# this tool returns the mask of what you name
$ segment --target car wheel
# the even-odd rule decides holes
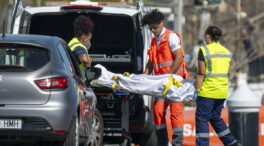
[[[64,141],[64,146],[79,146],[79,120],[77,115],[70,129],[69,133],[65,142]]]
[[[152,127],[151,132],[142,134],[140,137],[140,146],[157,146],[157,138],[156,133],[154,127],[153,129]]]
[[[91,134],[91,138],[87,145],[85,146],[101,146],[103,142],[103,128],[104,130],[103,124],[103,120],[101,115],[98,109],[96,109],[94,114],[92,127]]]

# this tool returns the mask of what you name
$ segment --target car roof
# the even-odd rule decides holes
[[[117,7],[103,6],[103,8],[100,12],[100,13],[113,14],[122,14],[132,16],[138,13],[138,10],[134,9],[136,8],[128,7]],[[62,12],[60,6],[43,6],[41,7],[26,7],[26,11],[30,13],[31,14],[39,13],[52,12]]]
[[[0,43],[11,43],[16,44],[31,45],[40,47],[49,49],[53,48],[54,44],[55,44],[60,41],[62,41],[63,40],[58,37],[51,36],[37,35],[19,34],[7,34],[3,36],[1,33],[0,39]]]

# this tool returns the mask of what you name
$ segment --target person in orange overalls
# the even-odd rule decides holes
[[[167,74],[176,74],[182,76],[184,79],[189,77],[188,73],[186,69],[186,64],[184,60],[184,52],[179,34],[173,31],[169,30],[164,27],[164,16],[159,10],[155,9],[144,15],[141,21],[142,25],[148,25],[149,29],[154,35],[153,39],[152,37],[151,47],[148,51],[149,58],[146,67],[144,74],[150,74],[154,71],[154,75]],[[168,146],[168,137],[165,117],[166,115],[166,110],[170,105],[172,131],[173,131],[172,144],[174,146],[181,146],[183,142],[183,104],[178,102],[174,102],[160,97],[154,97],[153,110],[154,122],[156,129],[158,144],[158,146]]]

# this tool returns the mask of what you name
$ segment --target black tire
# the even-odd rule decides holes
[[[71,126],[71,128],[68,135],[67,136],[67,137],[63,145],[64,146],[79,146],[79,121],[78,116],[76,116]]]
[[[152,132],[141,134],[139,143],[140,145],[141,146],[155,146],[159,145],[157,143],[157,138],[156,133],[154,128],[152,128],[151,131]]]
[[[103,140],[103,134],[104,130],[103,121],[101,114],[98,109],[96,109],[94,115],[93,120],[92,129],[91,133],[92,131],[91,137],[92,135],[91,139],[87,145],[88,146],[102,146]]]

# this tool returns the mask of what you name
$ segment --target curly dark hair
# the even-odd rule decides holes
[[[149,12],[145,15],[143,17],[141,21],[142,26],[146,25],[157,24],[158,24],[162,21],[163,21],[165,16],[157,9],[153,9],[153,10]]]
[[[222,35],[222,33],[221,29],[215,26],[210,26],[206,29],[205,34],[206,34],[210,35],[213,41],[219,41]]]
[[[81,15],[79,16],[75,19],[73,24],[74,26],[74,33],[76,37],[80,37],[82,35],[86,35],[93,31],[93,28],[94,24],[92,20],[91,21],[90,17]]]

